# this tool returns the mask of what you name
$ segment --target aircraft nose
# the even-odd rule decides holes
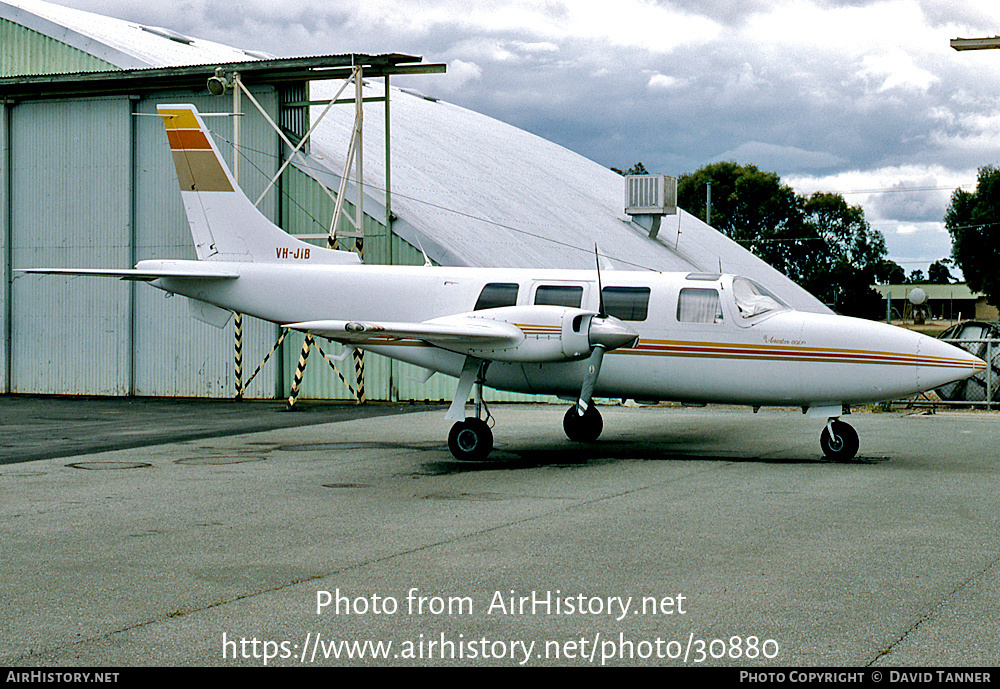
[[[987,368],[986,362],[965,350],[948,343],[923,335],[917,342],[917,381],[920,388],[925,390],[939,387],[946,384],[967,378]]]

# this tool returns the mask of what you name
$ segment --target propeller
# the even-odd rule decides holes
[[[576,406],[577,415],[583,417],[591,403],[594,388],[600,372],[605,351],[619,347],[635,340],[638,334],[616,318],[609,316],[605,307],[600,270],[598,247],[595,242],[595,258],[599,296],[599,313],[590,320],[589,337],[592,351],[588,361],[588,365]]]
[[[603,291],[601,279],[598,246],[595,241],[595,261],[597,272],[597,278],[599,298],[599,310],[598,317],[604,320],[607,316],[603,296]]]
[[[588,367],[577,403],[576,410],[579,416],[584,416],[591,402],[593,392],[597,379],[599,375],[605,351],[605,347],[601,344],[595,344],[588,360]]]

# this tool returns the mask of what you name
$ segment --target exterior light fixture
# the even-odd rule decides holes
[[[207,86],[208,90],[212,95],[219,96],[224,95],[227,89],[230,85],[226,78],[224,69],[220,67],[215,69],[215,74],[207,80]]]

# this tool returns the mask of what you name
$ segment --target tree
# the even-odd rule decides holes
[[[876,282],[879,284],[900,284],[904,283],[906,279],[905,270],[899,265],[893,261],[884,258],[880,263],[876,273]]]
[[[936,261],[929,266],[927,281],[932,284],[952,284],[952,276],[948,267],[949,259],[944,259],[939,261]]]
[[[809,264],[821,259],[821,248],[816,233],[806,226],[801,200],[789,186],[782,184],[777,174],[759,170],[755,165],[740,165],[734,162],[722,162],[708,165],[689,175],[682,175],[678,180],[678,205],[695,215],[705,217],[707,184],[712,183],[711,225],[801,285],[809,270]]]
[[[882,313],[881,297],[871,288],[886,258],[885,236],[870,227],[860,206],[850,206],[840,194],[815,192],[803,204],[807,225],[813,228],[823,242],[822,260],[814,266],[802,286],[818,296],[828,295],[829,302],[837,310],[848,315],[876,318]]]
[[[621,175],[647,175],[649,173],[642,162],[638,162],[627,170],[623,171],[612,166],[611,170]]]
[[[955,190],[945,217],[945,224],[952,238],[952,258],[964,275],[967,283],[972,290],[984,293],[991,304],[1000,304],[1000,271],[996,270],[1000,262],[1000,169],[993,166],[985,166],[979,170],[976,191],[969,193],[960,188]]]
[[[709,165],[678,179],[678,205],[693,214],[705,217],[707,183],[712,183],[711,224],[841,313],[878,318],[882,309],[878,295],[870,288],[880,271],[886,273],[884,237],[869,226],[860,207],[849,206],[839,194],[815,193],[807,198],[797,194],[774,173],[761,171],[756,166],[724,162]]]

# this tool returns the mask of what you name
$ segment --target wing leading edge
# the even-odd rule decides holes
[[[14,272],[30,274],[46,274],[55,275],[113,277],[124,280],[143,281],[151,281],[163,278],[199,279],[225,280],[239,278],[239,273],[229,271],[185,270],[180,269],[164,270],[118,269],[82,269],[37,268],[33,269],[18,269]]]

